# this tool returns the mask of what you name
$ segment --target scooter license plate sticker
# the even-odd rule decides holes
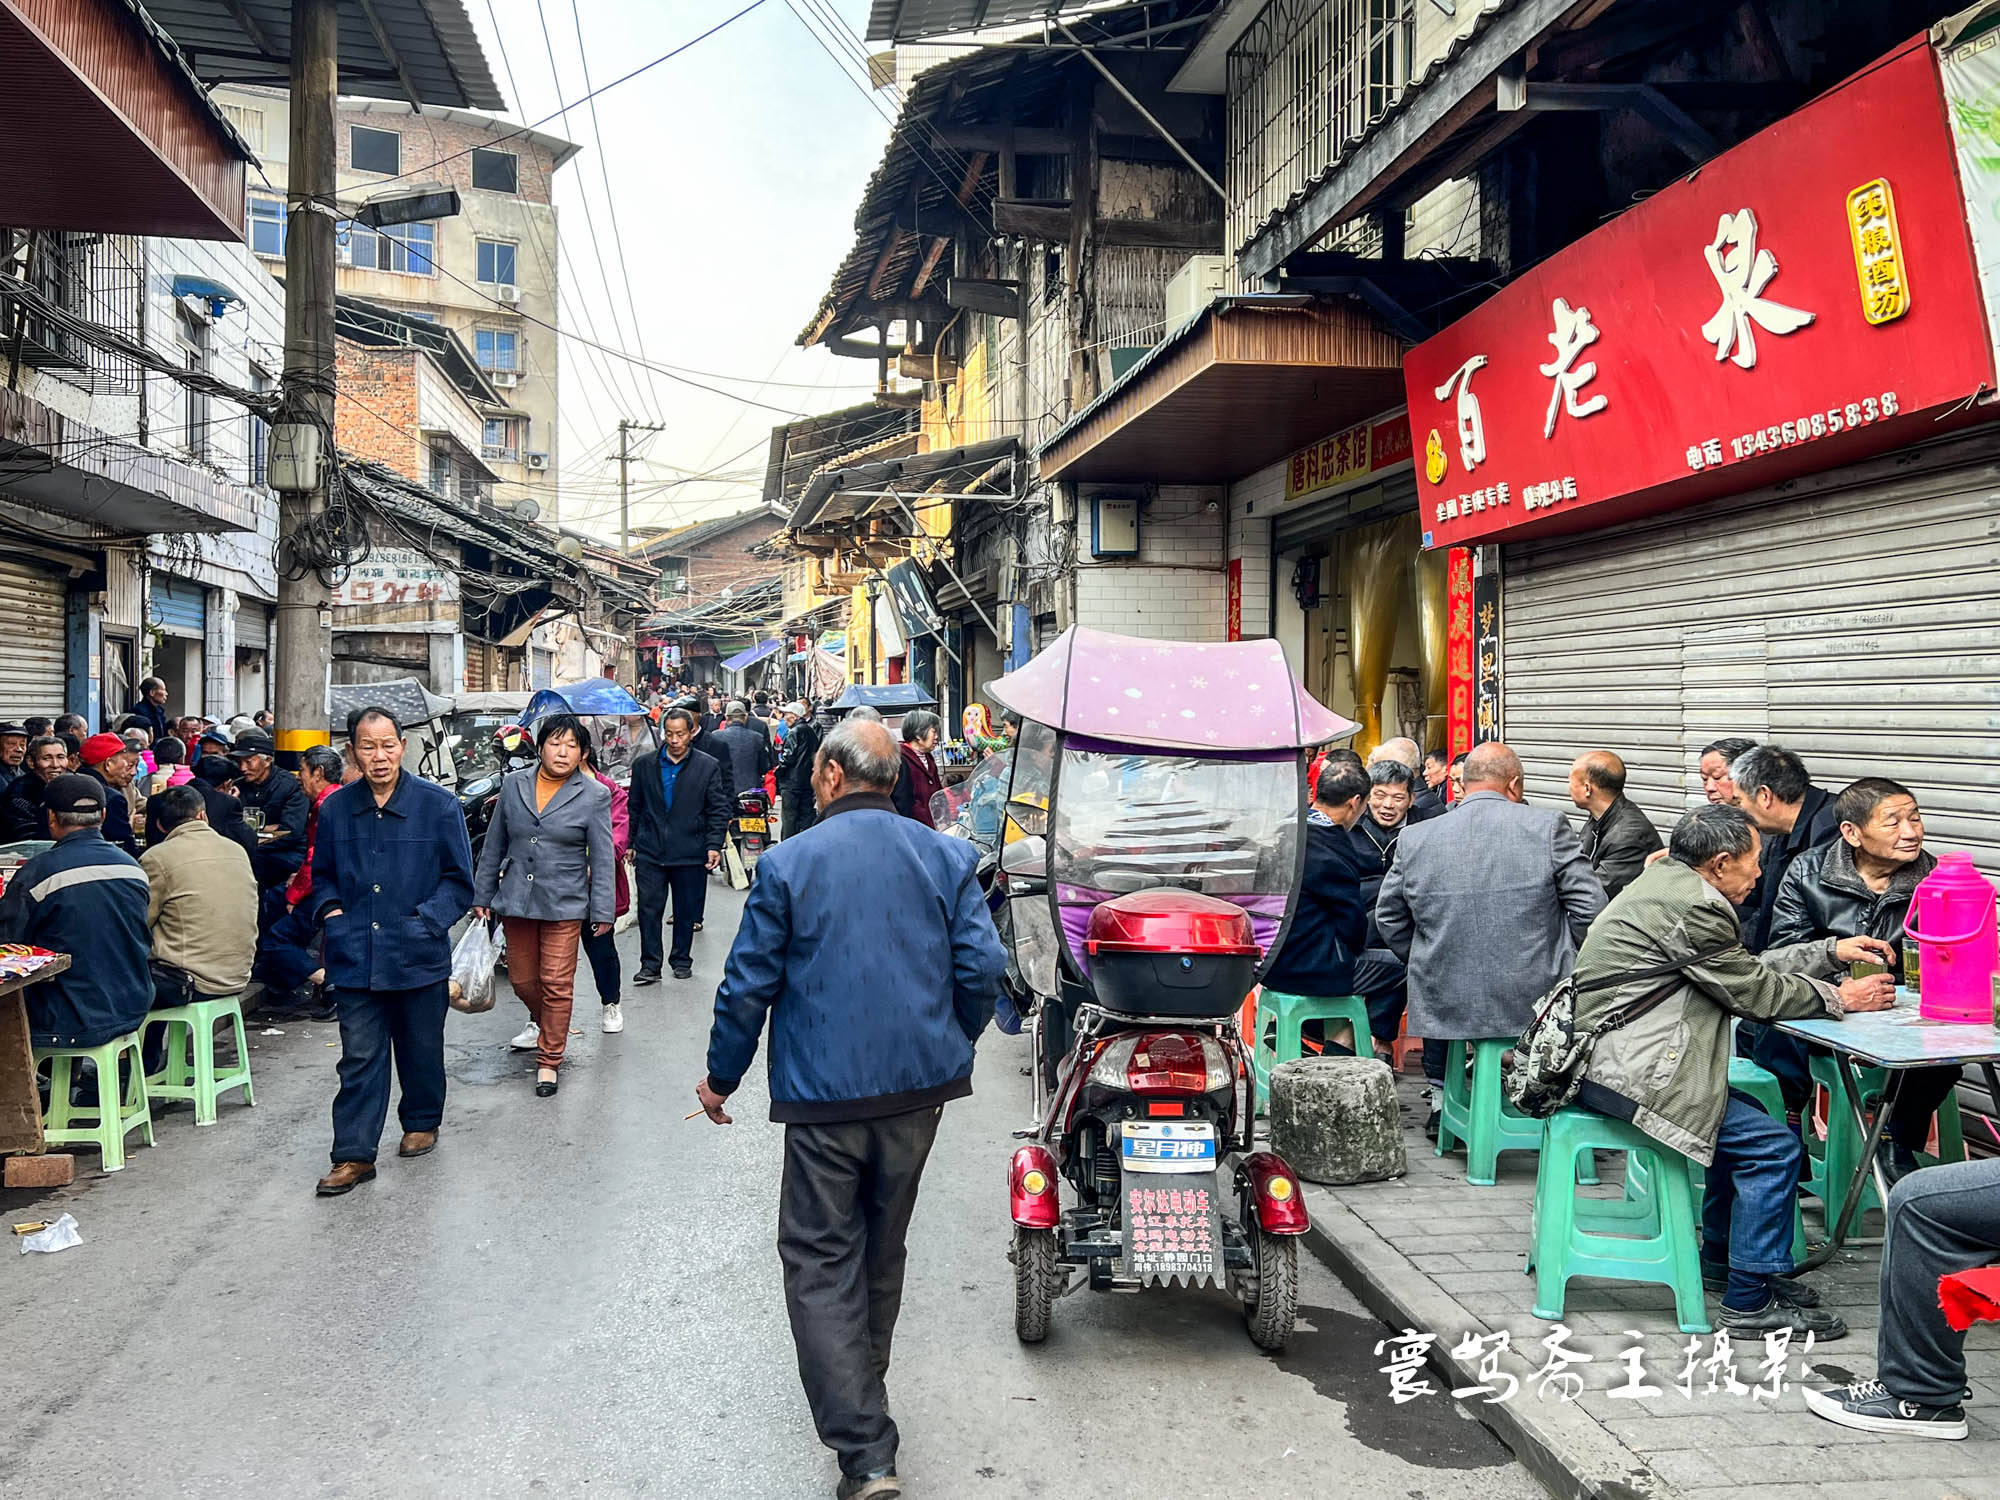
[[[738,820],[741,831],[762,833],[767,831],[767,820],[763,818],[755,818],[747,817]]]
[[[1124,1170],[1137,1173],[1183,1173],[1215,1168],[1217,1156],[1214,1129],[1210,1123],[1199,1121],[1159,1121],[1155,1122],[1128,1122],[1123,1125],[1121,1151]]]

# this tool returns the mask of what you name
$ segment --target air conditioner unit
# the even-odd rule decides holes
[[[491,374],[492,384],[498,389],[511,389],[517,385],[519,377],[517,373],[508,371],[496,371]]]
[[[1215,298],[1229,291],[1232,258],[1226,255],[1197,254],[1191,257],[1167,284],[1165,299],[1167,328],[1173,330],[1209,306]]]
[[[546,470],[549,466],[549,459],[546,452],[530,452],[524,453],[524,463],[527,468],[533,470]]]
[[[496,288],[496,297],[499,302],[509,304],[518,304],[520,300],[520,291],[517,286],[509,284],[499,284]]]

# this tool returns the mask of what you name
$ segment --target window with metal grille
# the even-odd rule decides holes
[[[91,324],[137,339],[141,331],[139,312],[145,277],[143,248],[138,238],[77,232],[23,231],[0,228],[0,268],[28,285],[32,295],[19,298],[0,295],[0,380],[14,361],[91,392],[130,394],[140,390],[139,367],[125,356],[111,352],[89,338]]]
[[[516,463],[519,458],[518,424],[512,419],[488,418],[483,422],[482,447],[482,457]]]
[[[474,188],[511,194],[518,192],[518,157],[513,153],[475,147],[471,153],[472,184]]]
[[[353,170],[390,175],[400,174],[400,133],[352,125],[350,129],[350,164]]]
[[[1288,200],[1349,154],[1398,101],[1411,80],[1416,37],[1415,0],[1272,0],[1229,52],[1227,63],[1229,246],[1242,245],[1272,214],[1283,212]]]

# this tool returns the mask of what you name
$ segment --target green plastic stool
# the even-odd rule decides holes
[[[1628,1157],[1623,1199],[1606,1204],[1578,1205],[1579,1220],[1587,1217],[1599,1223],[1633,1226],[1628,1232],[1657,1233],[1659,1225],[1657,1197],[1643,1158]],[[1782,1121],[1785,1113],[1781,1086],[1775,1076],[1748,1058],[1732,1057],[1729,1064],[1728,1087],[1751,1096],[1770,1117]],[[1802,1214],[1794,1201],[1794,1264],[1803,1261],[1809,1252]],[[1705,1168],[1689,1159],[1689,1176],[1698,1224],[1705,1183]]]
[[[1435,1155],[1445,1157],[1455,1142],[1465,1145],[1467,1153],[1466,1182],[1487,1187],[1495,1184],[1499,1152],[1510,1150],[1541,1151],[1543,1143],[1542,1122],[1519,1113],[1504,1102],[1501,1090],[1501,1062],[1516,1038],[1473,1040],[1472,1078],[1469,1089],[1466,1078],[1466,1040],[1453,1040],[1447,1043],[1444,1084],[1439,1102],[1440,1116]],[[1594,1171],[1583,1180],[1595,1183]]]
[[[51,1096],[44,1120],[44,1137],[49,1145],[97,1145],[103,1172],[121,1171],[125,1165],[125,1137],[135,1128],[142,1131],[145,1146],[155,1145],[138,1033],[133,1031],[96,1047],[34,1046],[35,1063],[50,1062]],[[84,1058],[96,1064],[97,1106],[72,1106],[70,1098],[74,1064]],[[120,1059],[130,1053],[129,1077],[122,1102],[119,1098]]]
[[[1564,1316],[1567,1282],[1576,1275],[1664,1284],[1673,1289],[1680,1331],[1691,1334],[1710,1333],[1701,1275],[1689,1160],[1628,1124],[1584,1110],[1566,1107],[1545,1121],[1538,1169],[1530,1265],[1537,1279],[1533,1317],[1553,1322]],[[1582,1151],[1623,1150],[1629,1162],[1643,1161],[1646,1180],[1655,1188],[1658,1225],[1620,1224],[1617,1233],[1591,1215],[1596,1205],[1578,1200],[1568,1167]]]
[[[1809,1158],[1802,1188],[1820,1199],[1830,1221],[1838,1214],[1861,1153],[1864,1139],[1854,1121],[1833,1055],[1815,1049],[1809,1058],[1812,1081],[1828,1091],[1827,1134],[1822,1140],[1802,1121],[1802,1129]],[[1965,1160],[1962,1119],[1956,1090],[1947,1095],[1937,1112],[1939,1152],[1936,1158],[1920,1152],[1918,1160],[1927,1165]],[[1864,1108],[1870,1108],[1880,1099],[1888,1084],[1888,1069],[1861,1067],[1857,1074]],[[1865,1182],[1855,1219],[1882,1208],[1872,1172]]]
[[[152,1011],[147,1021],[166,1024],[166,1052],[162,1068],[145,1080],[151,1097],[163,1100],[191,1100],[195,1107],[195,1122],[198,1127],[216,1124],[220,1094],[241,1087],[246,1105],[255,1107],[246,1037],[239,996],[230,995]],[[220,1021],[233,1024],[237,1062],[225,1072],[217,1072],[215,1052],[215,1027]]]
[[[1268,1100],[1269,1073],[1278,1064],[1303,1057],[1303,1025],[1310,1021],[1349,1023],[1353,1028],[1356,1056],[1373,1058],[1374,1050],[1365,1001],[1361,996],[1318,997],[1294,995],[1265,988],[1259,992],[1256,1009],[1256,1044],[1252,1054],[1260,1102]]]

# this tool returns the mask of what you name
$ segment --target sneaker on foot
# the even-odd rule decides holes
[[[511,1039],[509,1045],[512,1050],[521,1051],[536,1050],[539,1046],[540,1034],[538,1025],[531,1021],[523,1030]]]
[[[674,979],[686,980],[693,978],[692,964],[675,964],[670,968]]]
[[[1868,1380],[1824,1391],[1801,1388],[1807,1407],[1817,1415],[1839,1425],[1864,1431],[1949,1440],[1966,1439],[1969,1429],[1961,1406],[1931,1407],[1897,1399],[1879,1380]]]
[[[1774,1297],[1794,1307],[1812,1308],[1820,1306],[1821,1298],[1817,1289],[1808,1283],[1780,1275],[1771,1275],[1766,1278]],[[1730,1271],[1726,1263],[1716,1263],[1704,1259],[1701,1263],[1703,1285],[1706,1290],[1719,1293],[1726,1290]]]
[[[620,1033],[625,1028],[620,1003],[614,1002],[603,1007],[602,1028],[605,1033]]]
[[[1736,1309],[1724,1304],[1719,1308],[1716,1324],[1732,1334],[1764,1334],[1790,1327],[1796,1336],[1811,1332],[1820,1344],[1846,1336],[1848,1329],[1843,1319],[1828,1309],[1796,1306],[1783,1300],[1774,1294],[1762,1308],[1751,1310]]]

